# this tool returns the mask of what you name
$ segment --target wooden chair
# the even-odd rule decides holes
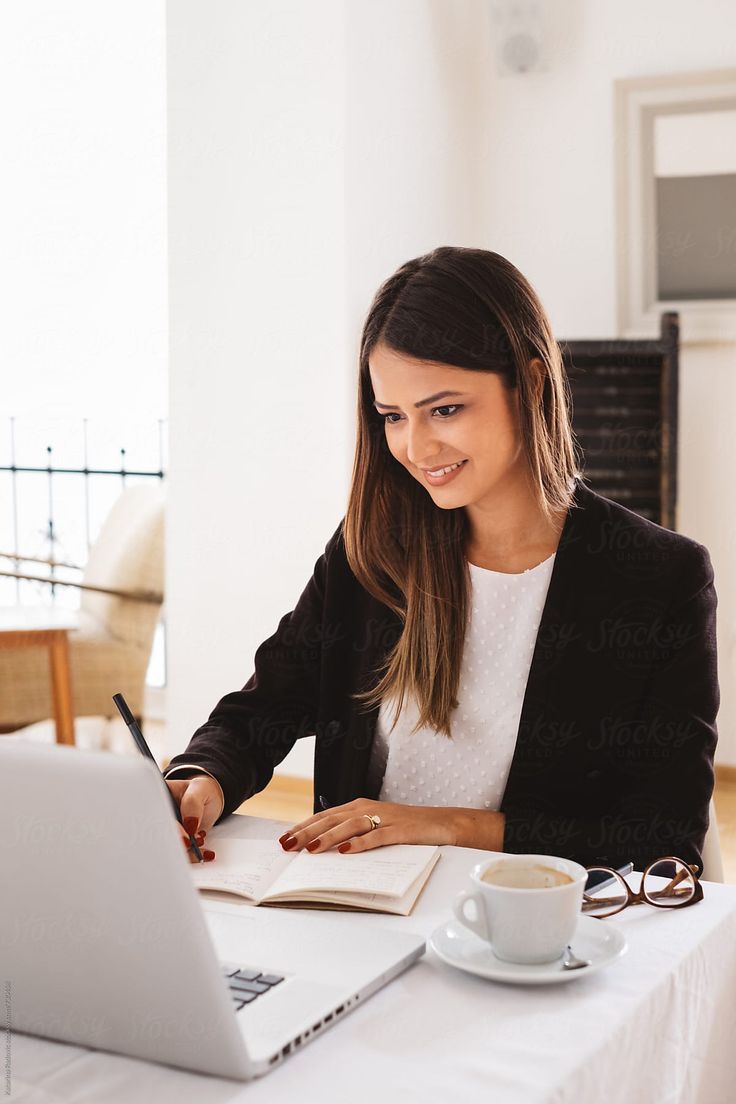
[[[81,581],[63,581],[82,592],[75,626],[69,633],[74,715],[112,717],[117,713],[111,695],[120,689],[137,719],[142,716],[146,672],[163,599],[164,561],[164,491],[158,482],[135,485],[121,492],[90,551]],[[0,732],[10,732],[53,715],[47,656],[42,648],[0,651]],[[49,577],[7,570],[0,573],[15,578],[45,579]]]

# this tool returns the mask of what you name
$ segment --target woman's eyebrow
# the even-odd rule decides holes
[[[452,391],[442,391],[420,401],[414,404],[415,408],[419,408],[445,397],[461,397],[467,393]],[[396,410],[400,409],[399,407],[381,403],[375,400],[373,405],[387,409]]]

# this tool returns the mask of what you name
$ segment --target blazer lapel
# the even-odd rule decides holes
[[[584,579],[586,536],[594,494],[577,478],[573,498],[574,505],[569,509],[561,534],[539,626],[520,715],[517,739],[504,794],[500,807],[502,811],[515,799],[517,791],[526,793],[529,777],[537,776],[545,763],[544,755],[548,741],[565,741],[565,733],[551,730],[549,723],[549,707],[555,672],[559,664],[569,660],[569,649],[581,635],[579,587]]]

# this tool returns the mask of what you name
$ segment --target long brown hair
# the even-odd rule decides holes
[[[381,669],[385,672],[373,689],[353,694],[370,711],[384,698],[396,698],[395,726],[406,696],[415,698],[420,716],[412,732],[427,726],[452,738],[450,712],[456,708],[462,658],[471,605],[471,581],[465,553],[470,526],[465,508],[441,510],[412,476],[393,457],[386,442],[383,419],[375,409],[368,357],[379,342],[396,352],[467,369],[499,373],[508,388],[518,388],[523,445],[536,498],[546,518],[571,507],[570,479],[579,474],[577,445],[571,427],[569,386],[561,355],[544,308],[528,280],[504,256],[480,249],[444,246],[403,264],[377,291],[365,321],[360,348],[357,440],[349,500],[342,530],[349,567],[365,589],[399,616],[403,631]]]

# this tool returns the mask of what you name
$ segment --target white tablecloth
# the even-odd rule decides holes
[[[262,1078],[244,1084],[15,1033],[11,1038],[11,1101],[27,1104],[129,1104],[143,1100],[166,1104],[222,1104],[232,1101],[337,1104],[454,1101],[502,1104],[617,1104],[732,1103],[736,1098],[736,1045],[733,1034],[736,1005],[736,887],[704,882],[705,900],[694,907],[670,913],[643,905],[601,922],[621,926],[630,945],[627,954],[599,973],[557,986],[510,987],[465,974],[441,962],[430,949],[419,962]],[[427,935],[450,915],[450,900],[466,884],[468,871],[489,852],[443,846],[442,855],[410,917],[328,912],[331,923],[393,926]],[[211,833],[258,838],[277,838],[289,823],[235,815]]]

